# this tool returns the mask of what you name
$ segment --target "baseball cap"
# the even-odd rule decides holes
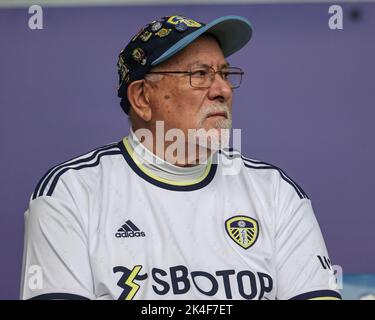
[[[154,67],[170,58],[180,51],[203,34],[211,34],[217,39],[225,57],[227,57],[239,50],[249,41],[252,35],[253,29],[250,22],[243,17],[232,15],[224,16],[214,20],[207,24],[199,22],[181,15],[172,15],[163,17],[148,24],[138,31],[127,45],[120,53],[117,65],[119,78],[118,97],[122,98],[120,105],[127,115],[130,109],[130,104],[127,98],[127,89],[130,83],[137,80],[143,79],[146,74]]]

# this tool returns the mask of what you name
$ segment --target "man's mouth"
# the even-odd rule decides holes
[[[213,112],[208,114],[207,118],[216,116],[220,116],[223,117],[228,118],[227,112],[223,111],[219,112]]]

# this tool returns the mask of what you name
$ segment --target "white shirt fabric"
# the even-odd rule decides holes
[[[134,147],[140,143],[132,132],[121,141],[97,149],[52,168],[42,177],[30,199],[29,207],[25,214],[25,239],[20,299],[274,299],[340,299],[340,293],[331,287],[333,274],[325,244],[310,201],[302,189],[281,170],[269,164],[246,158],[236,151],[231,150],[216,152],[206,165],[183,168],[166,163],[155,166],[152,160],[153,154],[147,150],[133,154]]]

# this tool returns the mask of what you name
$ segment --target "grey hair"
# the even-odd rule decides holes
[[[144,79],[149,81],[152,82],[157,82],[163,79],[164,76],[161,74],[154,74],[150,73],[145,75]]]

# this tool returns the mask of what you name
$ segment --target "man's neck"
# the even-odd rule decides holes
[[[178,167],[192,167],[198,165],[205,165],[211,157],[212,153],[210,149],[193,143],[189,143],[188,139],[184,139],[182,142],[178,141],[168,141],[165,136],[155,134],[157,133],[151,131],[151,137],[145,135],[142,130],[135,130],[131,129],[131,132],[144,147],[160,159]]]
[[[183,166],[168,162],[158,156],[143,144],[139,140],[133,131],[131,130],[130,134],[126,138],[127,142],[130,147],[130,151],[133,159],[150,173],[163,179],[180,182],[189,181],[195,181],[206,175],[211,165],[211,160],[209,160],[204,164],[199,164],[191,165],[187,164]]]

